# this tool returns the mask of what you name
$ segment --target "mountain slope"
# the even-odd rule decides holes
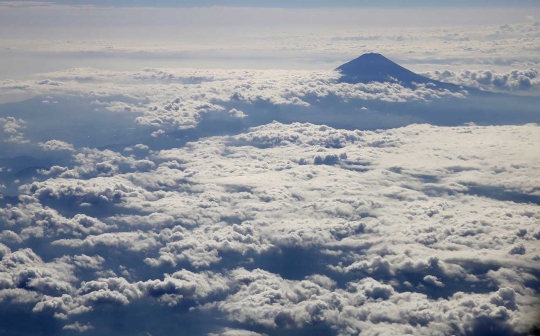
[[[398,83],[407,87],[414,87],[418,84],[434,85],[442,89],[447,89],[453,91],[459,91],[464,88],[454,84],[446,83],[430,79],[417,74],[399,65],[380,54],[374,53],[367,53],[349,62],[342,65],[335,70],[340,72],[342,76],[339,81],[353,84],[360,83],[381,82],[391,82]]]

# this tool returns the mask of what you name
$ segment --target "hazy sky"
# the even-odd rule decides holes
[[[59,4],[69,4],[107,6],[121,6],[130,7],[134,6],[155,7],[190,7],[213,6],[217,5],[222,6],[239,6],[262,7],[412,7],[416,6],[441,7],[480,6],[527,6],[538,5],[538,1],[534,0],[454,0],[450,1],[446,0],[384,0],[380,1],[368,0],[275,0],[271,1],[263,0],[157,0],[153,1],[143,0],[58,0],[56,1],[49,1]],[[21,0],[18,2],[35,2],[28,0]]]
[[[0,1],[0,78],[20,78],[28,74],[78,67],[90,67],[126,69],[138,69],[159,63],[160,67],[248,68],[313,69],[329,70],[347,60],[369,51],[378,51],[402,61],[432,59],[436,64],[462,62],[480,59],[482,64],[488,63],[507,64],[517,61],[535,61],[535,22],[540,16],[540,7],[524,7],[536,2],[525,0],[512,2],[512,8],[505,7],[509,1],[427,1],[423,0],[403,1],[302,0],[288,1],[233,0],[229,1],[193,0],[177,1],[171,0],[149,1],[60,0],[53,3],[23,1],[11,2]],[[514,46],[518,36],[530,38],[527,42],[508,49],[501,44],[502,39]],[[506,24],[527,24],[511,30],[497,31]],[[162,7],[197,7],[219,5],[202,8],[166,8]],[[75,6],[84,4],[97,5],[93,7]]]

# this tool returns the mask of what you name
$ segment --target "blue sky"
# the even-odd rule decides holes
[[[190,7],[213,6],[217,5],[224,6],[242,6],[265,7],[446,7],[479,6],[493,7],[494,6],[535,6],[539,5],[539,0],[451,0],[383,0],[379,1],[371,0],[265,0],[157,0],[153,1],[143,0],[58,0],[53,2],[60,4],[69,4],[129,7],[137,6],[154,7]],[[29,0],[20,0],[17,2],[33,2]]]

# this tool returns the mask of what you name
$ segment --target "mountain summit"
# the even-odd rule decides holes
[[[382,82],[395,82],[407,87],[415,87],[413,83],[420,84],[431,84],[444,89],[455,91],[463,89],[455,84],[445,83],[427,78],[417,74],[401,66],[380,54],[376,53],[367,53],[349,62],[342,65],[335,70],[340,72],[342,76],[339,81],[354,84],[359,83]]]

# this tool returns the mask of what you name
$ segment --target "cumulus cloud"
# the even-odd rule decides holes
[[[335,100],[345,103],[351,101],[377,101],[389,103],[427,102],[450,98],[460,99],[468,96],[466,90],[455,92],[424,85],[413,88],[404,87],[398,83],[378,83],[360,84],[338,83],[339,73],[331,71],[238,70],[153,69],[145,69],[135,72],[119,72],[81,68],[47,74],[47,79],[33,82],[29,81],[7,81],[0,89],[7,93],[15,89],[36,94],[68,94],[93,98],[92,104],[98,111],[106,111],[116,114],[131,114],[140,126],[154,127],[153,137],[161,137],[168,131],[183,130],[196,127],[204,120],[219,118],[224,120],[253,122],[265,118],[270,119],[280,117],[271,113],[281,108],[289,109],[293,114],[296,109],[315,107],[319,109],[325,106],[324,100],[331,101]],[[39,85],[45,81],[53,81],[59,85]]]
[[[73,151],[74,149],[73,145],[70,144],[66,142],[58,140],[49,140],[48,142],[38,144],[46,151]]]
[[[505,73],[499,73],[489,70],[463,70],[456,72],[448,70],[431,72],[424,74],[429,77],[438,80],[472,87],[476,87],[488,90],[511,91],[525,91],[536,90],[540,85],[540,77],[537,69],[532,68],[527,70],[515,70]]]
[[[5,142],[10,143],[17,143],[21,144],[30,142],[26,139],[25,139],[24,135],[21,131],[26,128],[26,121],[22,119],[18,119],[13,117],[7,117],[5,118],[0,118],[0,125],[2,129],[2,135],[1,139]]]
[[[0,211],[1,300],[4,305],[30,306],[29,312],[57,319],[64,328],[97,335],[107,328],[92,321],[106,307],[122,307],[130,314],[144,306],[146,314],[186,309],[192,314],[213,315],[207,335],[264,335],[285,331],[334,330],[342,336],[361,333],[468,335],[496,326],[509,332],[526,333],[537,323],[532,312],[540,309],[540,295],[533,285],[538,280],[537,211],[538,187],[534,182],[539,170],[535,144],[539,133],[537,125],[487,127],[483,126],[442,127],[422,125],[379,131],[342,130],[322,125],[273,122],[236,135],[204,138],[176,148],[153,150],[142,144],[121,147],[119,151],[84,148],[74,150],[70,167],[52,167],[42,179],[20,186],[18,201],[8,201]],[[156,327],[146,332],[160,334]]]
[[[76,322],[73,324],[66,325],[62,328],[65,330],[73,330],[79,332],[85,332],[95,328],[90,324],[82,325],[77,322]]]
[[[229,114],[231,117],[241,119],[247,117],[247,115],[243,112],[234,108],[229,111]]]
[[[225,329],[217,333],[211,333],[207,335],[210,336],[263,336],[266,334],[262,334],[255,332],[254,332],[247,330],[234,329],[230,328],[225,328]]]

